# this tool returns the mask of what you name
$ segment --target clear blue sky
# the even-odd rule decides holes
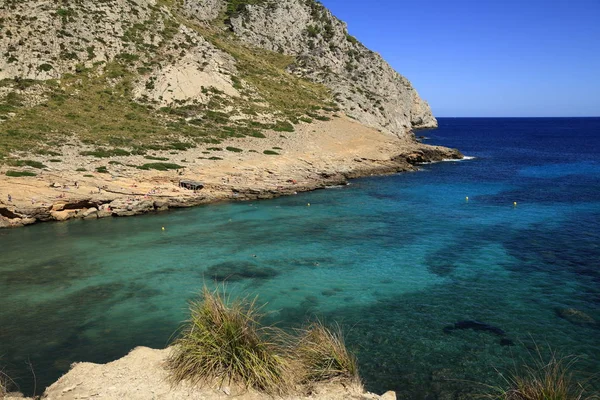
[[[379,53],[399,72],[409,79],[423,98],[429,102],[436,116],[600,116],[600,0],[423,0],[419,1],[385,0],[321,0],[339,18],[348,23],[349,31],[371,49]]]

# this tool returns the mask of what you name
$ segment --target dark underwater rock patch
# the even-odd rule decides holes
[[[259,266],[251,262],[243,261],[234,261],[230,262],[225,262],[213,265],[208,268],[206,272],[207,277],[219,281],[239,281],[247,279],[257,279],[264,280],[273,278],[280,274],[278,271],[272,268]]]
[[[557,316],[575,325],[582,326],[594,326],[598,323],[590,316],[584,312],[580,310],[573,308],[556,308],[554,311]]]
[[[456,268],[455,264],[445,262],[443,263],[429,263],[427,267],[428,271],[433,274],[443,277],[444,277],[448,276],[452,274]]]

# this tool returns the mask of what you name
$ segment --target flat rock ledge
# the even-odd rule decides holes
[[[132,216],[225,201],[248,201],[272,198],[339,185],[346,185],[349,179],[417,170],[417,165],[451,159],[462,159],[463,155],[458,150],[435,146],[418,145],[406,152],[384,159],[372,159],[361,157],[331,165],[315,165],[308,161],[304,167],[252,169],[233,174],[232,182],[227,178],[220,181],[207,182],[202,190],[192,191],[179,188],[179,180],[184,178],[173,173],[169,176],[149,177],[145,180],[121,179],[114,182],[98,181],[86,182],[84,187],[69,187],[67,183],[73,181],[66,178],[59,182],[38,181],[36,185],[47,187],[46,192],[30,203],[12,203],[0,199],[0,228],[20,227],[40,222],[80,219],[88,220],[112,217]],[[256,178],[256,170],[268,178]],[[56,177],[58,181],[65,177]]]
[[[273,397],[251,390],[225,386],[220,388],[199,388],[185,382],[174,385],[170,383],[165,365],[170,349],[157,350],[144,347],[138,347],[122,358],[106,364],[80,363],[73,364],[71,370],[48,388],[41,398],[51,400],[102,399],[109,400],[146,400],[150,399],[173,400],[223,400],[227,399],[250,400],[261,400],[267,398],[286,400],[321,399],[326,400],[396,400],[396,394],[390,391],[380,396],[366,392],[359,384],[350,386],[337,383],[320,384],[306,389],[305,394],[298,394],[281,397]],[[18,394],[9,394],[5,400],[25,399]]]

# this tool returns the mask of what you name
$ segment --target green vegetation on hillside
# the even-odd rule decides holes
[[[120,39],[130,47],[109,63],[98,62],[90,69],[79,63],[74,73],[65,75],[59,80],[37,81],[20,79],[0,81],[0,86],[8,89],[8,94],[0,99],[0,163],[6,162],[8,154],[16,151],[59,155],[58,148],[75,138],[96,148],[81,154],[98,157],[111,157],[145,153],[150,150],[173,150],[180,151],[202,144],[219,144],[223,139],[249,136],[263,139],[265,130],[293,132],[295,124],[331,104],[331,93],[325,86],[302,79],[287,72],[286,68],[295,61],[293,57],[265,50],[243,43],[232,34],[224,32],[220,27],[198,26],[175,12],[172,17],[155,7],[150,18],[142,23],[131,24]],[[180,31],[182,24],[194,30],[218,48],[234,57],[238,74],[230,78],[241,96],[232,98],[212,87],[205,88],[205,93],[210,99],[208,104],[176,102],[160,109],[149,99],[133,100],[133,85],[139,80],[147,80],[146,87],[154,85],[154,81],[144,78],[157,64],[174,62],[173,54],[166,51]],[[33,106],[25,106],[24,91],[35,86],[44,92],[44,102]],[[242,11],[249,4],[259,4],[265,0],[228,0],[227,15],[231,16]],[[79,14],[63,7],[57,11],[58,17],[77,18]],[[180,57],[193,46],[188,38],[179,42]],[[177,2],[172,0],[161,0],[158,4],[176,10]],[[88,45],[86,57],[93,59],[94,47]],[[42,64],[41,71],[49,71],[55,68],[48,64]],[[264,115],[271,115],[274,122],[265,122]],[[147,42],[149,36],[161,39],[152,43]]]

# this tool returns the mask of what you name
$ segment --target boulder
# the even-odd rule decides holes
[[[57,221],[65,221],[76,217],[77,213],[77,210],[64,210],[62,211],[51,211],[50,213],[53,219]]]
[[[98,217],[98,210],[95,208],[90,208],[88,209],[83,211],[82,216],[84,217],[82,218],[88,220],[91,219],[97,219]]]

